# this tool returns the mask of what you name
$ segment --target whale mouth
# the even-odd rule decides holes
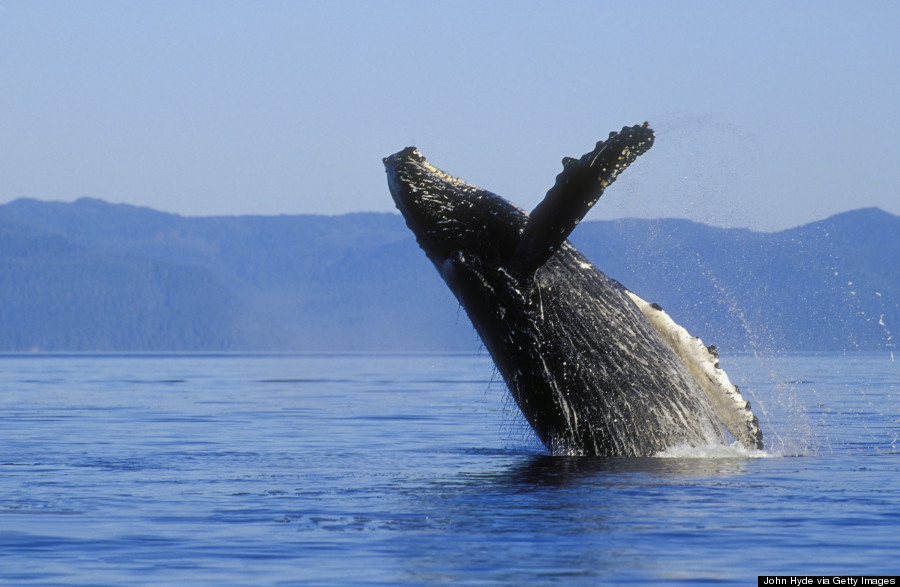
[[[412,178],[421,173],[415,173],[416,169],[424,167],[425,158],[416,148],[411,146],[382,159],[387,173],[389,190],[396,207],[403,217],[407,226],[414,234],[421,247],[427,251],[427,244],[422,241],[428,231],[426,220],[427,213],[422,204],[418,189]]]
[[[396,206],[405,217],[409,216],[416,201],[415,191],[418,191],[412,178],[421,173],[415,173],[416,168],[422,168],[425,158],[416,148],[411,146],[382,159],[388,178],[389,189]]]
[[[464,246],[464,235],[469,232],[468,226],[472,224],[473,201],[481,197],[478,189],[436,168],[414,147],[407,147],[383,160],[388,178],[389,189],[396,207],[401,213],[420,246],[435,263],[442,261],[456,250]]]

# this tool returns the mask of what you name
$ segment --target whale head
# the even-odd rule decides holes
[[[515,251],[528,220],[528,216],[524,211],[496,194],[469,184],[436,168],[414,147],[407,148],[384,159],[390,192],[407,225],[415,236],[419,245],[452,288],[453,272],[463,270],[496,272],[507,263]]]
[[[390,191],[397,206],[421,248],[432,262],[445,283],[464,308],[501,373],[511,373],[519,359],[506,348],[513,337],[512,329],[528,333],[533,318],[528,310],[528,280],[510,272],[509,264],[521,242],[529,221],[527,213],[505,199],[489,191],[469,184],[442,171],[430,164],[417,149],[410,147],[384,159]]]

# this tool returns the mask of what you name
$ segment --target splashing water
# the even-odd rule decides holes
[[[781,455],[765,450],[747,449],[738,442],[727,445],[709,445],[696,447],[687,445],[678,445],[659,452],[653,455],[654,458],[692,459],[720,459],[743,458],[767,458]]]

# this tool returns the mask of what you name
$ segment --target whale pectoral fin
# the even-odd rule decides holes
[[[511,273],[520,277],[529,276],[542,266],[565,241],[570,234],[617,176],[640,155],[647,151],[653,144],[654,134],[647,123],[625,128],[618,132],[611,132],[607,140],[598,142],[593,150],[577,160],[567,157],[563,159],[563,171],[557,176],[555,185],[548,191],[544,199],[533,210],[515,251],[505,266]]]
[[[626,293],[636,305],[651,325],[682,361],[700,385],[710,402],[717,417],[725,427],[745,448],[763,450],[763,437],[757,417],[752,413],[750,404],[742,396],[737,386],[732,384],[724,370],[719,367],[718,353],[714,346],[706,347],[699,338],[691,336],[686,329],[678,324],[665,312],[658,305],[649,303],[626,289]]]

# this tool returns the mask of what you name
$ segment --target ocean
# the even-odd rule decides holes
[[[514,585],[755,584],[756,576],[773,574],[896,575],[900,570],[900,365],[890,354],[722,355],[721,363],[759,415],[767,449],[761,452],[726,446],[672,450],[663,456],[635,459],[549,457],[517,412],[486,354],[321,354],[0,355],[0,585]]]

